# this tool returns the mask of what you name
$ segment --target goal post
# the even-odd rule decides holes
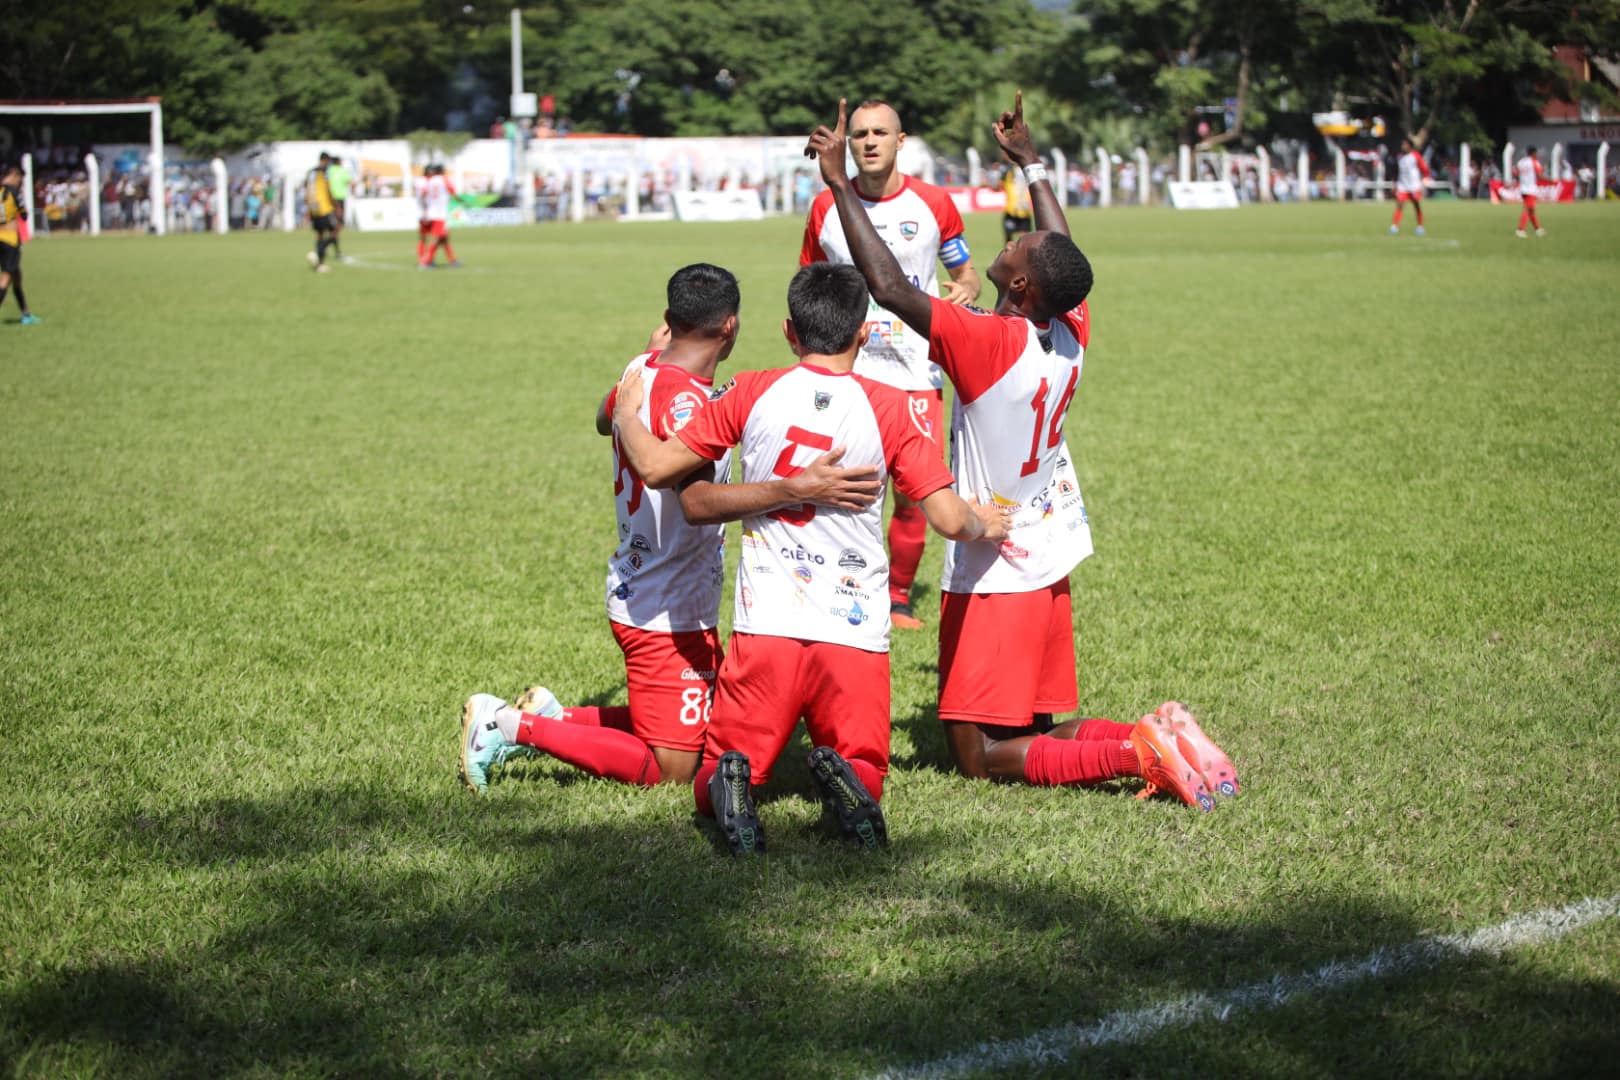
[[[148,114],[150,123],[150,172],[149,191],[152,209],[150,218],[154,232],[162,236],[166,231],[166,203],[164,185],[163,129],[161,98],[153,97],[139,100],[30,101],[0,100],[0,115],[49,116],[80,116]],[[24,199],[32,215],[32,182]]]

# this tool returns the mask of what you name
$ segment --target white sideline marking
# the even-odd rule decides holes
[[[969,1049],[923,1064],[892,1068],[876,1074],[876,1078],[948,1077],[1027,1064],[1063,1064],[1073,1054],[1094,1047],[1138,1042],[1167,1030],[1210,1020],[1225,1020],[1241,1011],[1275,1009],[1299,995],[1336,990],[1372,978],[1391,977],[1460,957],[1482,954],[1494,956],[1513,948],[1554,940],[1596,922],[1620,917],[1619,895],[1604,899],[1587,899],[1567,906],[1514,917],[1502,923],[1473,932],[1421,937],[1402,946],[1380,948],[1360,959],[1347,962],[1333,961],[1309,973],[1280,976],[1217,993],[1193,993],[1158,1005],[1115,1013],[1087,1025],[1067,1025],[1014,1040],[981,1043]]]

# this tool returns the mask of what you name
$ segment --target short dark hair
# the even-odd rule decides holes
[[[1533,156],[1538,152],[1536,146],[1532,144],[1525,146],[1525,153],[1528,155]]]
[[[864,278],[854,266],[819,262],[802,267],[791,281],[787,295],[790,318],[800,345],[808,352],[823,355],[836,355],[850,348],[867,317],[870,298]]]
[[[1073,309],[1086,299],[1093,286],[1093,272],[1089,261],[1068,235],[1049,231],[1029,254],[1030,267],[1049,313],[1054,314]]]
[[[740,292],[736,278],[729,270],[711,264],[699,263],[681,268],[670,278],[666,290],[668,314],[672,329],[695,331],[717,331],[727,318],[737,314],[740,307]]]

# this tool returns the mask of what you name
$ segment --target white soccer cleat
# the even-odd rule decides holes
[[[1390,235],[1398,235],[1399,231],[1399,225],[1391,224],[1388,228]]]
[[[1527,233],[1523,229],[1515,230],[1515,234],[1517,238],[1523,239],[1527,238]]]
[[[1547,236],[1545,228],[1536,228],[1536,237],[1543,237]]]
[[[319,258],[314,251],[306,252],[306,260],[312,268],[321,265]]]

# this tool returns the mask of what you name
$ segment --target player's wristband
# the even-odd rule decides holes
[[[1023,167],[1022,171],[1027,183],[1032,185],[1038,181],[1049,180],[1048,170],[1043,163],[1037,162]]]

